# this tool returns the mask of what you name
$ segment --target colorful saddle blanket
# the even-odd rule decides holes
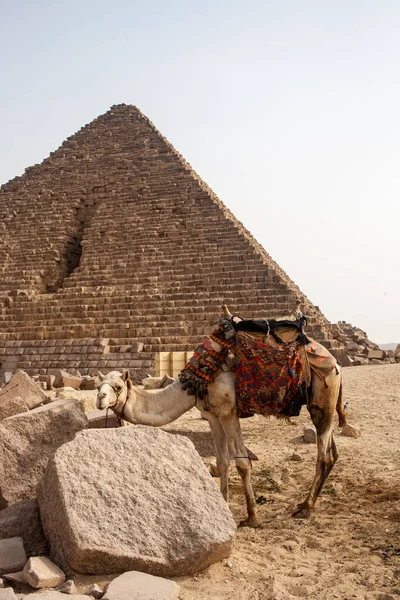
[[[236,336],[236,342],[234,350],[235,359],[236,389],[236,399],[238,415],[241,419],[256,414],[282,416],[298,416],[302,405],[307,402],[307,389],[308,367],[305,355],[304,345],[295,340],[275,346],[256,340],[239,332]]]

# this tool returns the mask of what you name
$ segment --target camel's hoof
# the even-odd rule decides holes
[[[292,516],[295,518],[300,519],[306,519],[310,517],[311,516],[311,512],[310,508],[306,506],[302,503],[303,504],[299,504],[297,510],[293,512]]]
[[[248,517],[246,520],[240,521],[239,526],[240,527],[246,527],[257,528],[261,526],[261,524],[257,518],[251,517],[253,518]]]

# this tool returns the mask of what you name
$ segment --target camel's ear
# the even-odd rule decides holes
[[[99,370],[98,375],[99,378],[101,382],[102,380],[103,382],[104,376]]]
[[[125,370],[122,375],[122,379],[125,383],[130,377],[130,374],[129,370]]]

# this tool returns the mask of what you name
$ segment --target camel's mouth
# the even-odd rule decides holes
[[[108,399],[104,398],[97,398],[96,405],[97,408],[101,410],[102,410],[106,409],[109,405],[109,403]]]

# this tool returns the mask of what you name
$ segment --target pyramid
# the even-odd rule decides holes
[[[308,333],[331,349],[335,347],[331,324],[197,175],[183,158],[136,107],[122,104],[115,106],[73,135],[40,164],[32,167],[0,188],[0,374],[20,368],[31,374],[50,374],[57,368],[70,369],[77,368],[84,374],[127,368],[139,379],[143,374],[156,372],[159,353],[191,351],[220,318],[222,302],[233,312],[248,318],[269,318],[288,313],[299,297],[304,298],[304,311],[309,318]]]

